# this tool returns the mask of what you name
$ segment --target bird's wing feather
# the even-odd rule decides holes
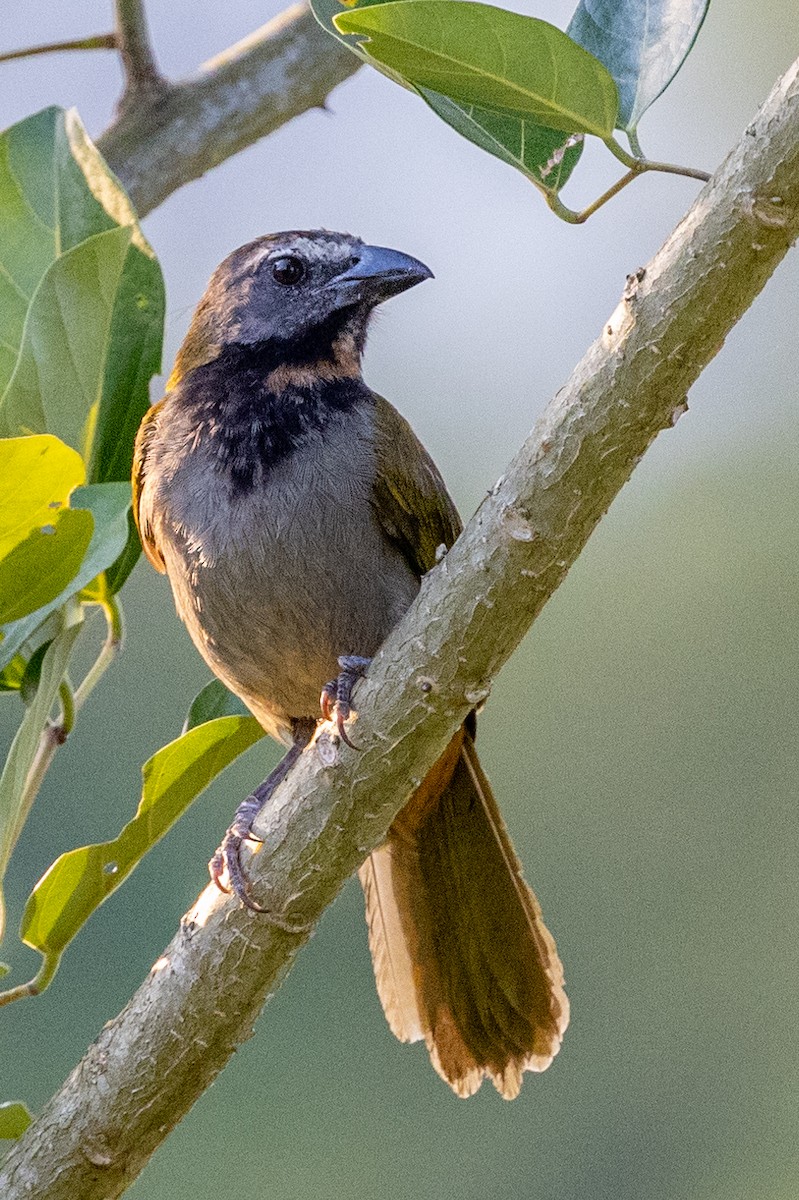
[[[442,545],[449,549],[461,531],[462,523],[441,476],[432,460],[405,419],[382,397],[376,396],[375,442],[377,465],[372,497],[374,510],[387,535],[402,551],[411,566],[420,577],[435,566],[438,548]]]
[[[142,495],[147,467],[147,457],[151,441],[155,433],[157,417],[163,401],[149,409],[140,426],[135,443],[132,482],[132,511],[145,554],[153,566],[160,572],[165,572],[165,562],[156,541],[154,531],[141,506]]]

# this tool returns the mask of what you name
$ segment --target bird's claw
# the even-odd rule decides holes
[[[338,735],[345,744],[354,750],[360,749],[350,738],[344,725],[352,714],[351,699],[354,686],[365,674],[372,660],[368,658],[357,656],[343,656],[338,658],[338,664],[341,669],[338,676],[324,685],[320,698],[320,706],[324,720],[329,721],[334,720]]]
[[[241,903],[252,911],[261,913],[266,910],[250,896],[250,886],[241,862],[241,848],[245,840],[261,841],[248,832],[243,837],[239,830],[240,823],[238,819],[227,831],[220,846],[215,853],[209,863],[209,874],[216,887],[225,894],[234,893]],[[223,882],[225,876],[228,883]]]
[[[337,686],[338,680],[336,679],[325,684],[322,690],[320,698],[320,707],[324,721],[332,721],[333,711],[337,701]]]
[[[245,907],[261,913],[264,909],[251,898],[249,883],[241,862],[241,849],[244,841],[263,842],[252,830],[252,824],[263,803],[260,797],[253,793],[237,809],[233,822],[226,832],[222,842],[209,863],[209,872],[212,880],[218,889],[227,894],[234,893]],[[223,881],[223,876],[227,876],[227,886]]]
[[[349,737],[344,726],[352,711],[349,703],[343,698],[339,698],[338,691],[338,685],[340,677],[329,682],[324,686],[320,698],[320,706],[324,721],[335,721],[338,736],[347,745],[353,749],[359,749]]]

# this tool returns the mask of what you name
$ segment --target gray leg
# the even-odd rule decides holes
[[[212,880],[220,890],[234,893],[245,906],[256,912],[266,912],[264,908],[251,898],[249,882],[241,864],[240,853],[243,842],[247,840],[258,840],[252,833],[253,822],[261,810],[268,802],[279,783],[285,778],[311,739],[316,727],[316,719],[296,719],[293,724],[293,745],[263,783],[239,805],[221,844],[209,863],[209,872]],[[229,887],[223,886],[221,879],[227,872]]]

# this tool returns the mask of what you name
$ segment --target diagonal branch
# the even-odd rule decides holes
[[[310,751],[280,789],[260,830],[267,844],[251,865],[258,896],[281,920],[258,918],[208,888],[131,1002],[104,1030],[62,1088],[12,1150],[0,1177],[3,1200],[111,1200],[123,1192],[167,1134],[219,1072],[240,1042],[248,1037],[265,998],[276,989],[324,908],[385,831],[471,707],[487,694],[492,679],[551,595],[653,439],[684,413],[686,393],[799,235],[799,62],[778,83],[756,119],[651,264],[631,277],[620,305],[442,564],[426,577],[418,600],[384,645],[359,693],[361,755],[342,749],[340,764]]]
[[[323,106],[329,92],[358,69],[359,59],[320,28],[306,4],[296,4],[203,67],[194,77],[169,85],[159,75],[157,92],[126,93],[117,118],[98,140],[100,150],[129,193],[139,216],[144,216],[178,188],[201,175],[309,108]],[[119,9],[140,9],[140,0],[119,0]]]

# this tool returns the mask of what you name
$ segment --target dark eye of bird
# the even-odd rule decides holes
[[[296,285],[306,276],[306,266],[303,260],[295,256],[287,255],[274,259],[271,264],[272,276],[277,283],[285,286]]]

